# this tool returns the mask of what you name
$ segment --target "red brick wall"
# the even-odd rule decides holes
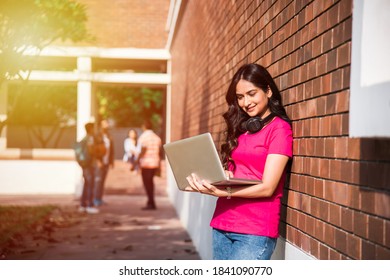
[[[113,0],[109,1],[103,0],[99,1],[93,0],[77,0],[77,2],[84,4],[86,7],[88,18],[88,28],[97,40],[91,44],[85,43],[81,45],[90,45],[107,48],[164,48],[166,43],[168,32],[165,30],[170,0],[155,0],[151,1],[135,0]]]
[[[318,259],[390,259],[390,140],[348,138],[352,29],[352,0],[315,1],[269,0],[196,1],[190,0],[186,2],[172,46],[172,140],[210,131],[217,143],[224,128],[221,115],[226,109],[224,98],[230,78],[243,62],[257,62],[267,67],[279,85],[287,111],[293,121],[294,141],[294,156],[289,185],[285,190],[283,213],[282,234],[288,241]]]

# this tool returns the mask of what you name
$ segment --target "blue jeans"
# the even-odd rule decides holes
[[[213,229],[213,260],[269,260],[271,257],[276,245],[277,239],[264,236],[257,236],[248,234],[244,234],[236,233]]]
[[[97,167],[95,171],[95,177],[94,196],[94,202],[95,206],[100,206],[103,202],[102,197],[103,199],[104,188],[105,182],[109,168],[109,164],[104,164],[100,167]]]
[[[93,194],[95,182],[95,167],[91,166],[89,167],[83,168],[83,172],[84,182],[82,194],[80,201],[80,205],[84,207],[92,207],[93,205]]]

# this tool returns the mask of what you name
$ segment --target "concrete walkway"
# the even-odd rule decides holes
[[[61,207],[53,214],[50,223],[53,227],[48,231],[42,230],[39,234],[35,232],[24,234],[22,243],[1,257],[5,259],[45,260],[171,260],[196,260],[200,259],[186,231],[182,226],[165,192],[165,178],[156,177],[156,202],[158,209],[154,211],[141,210],[146,201],[139,174],[131,174],[127,169],[127,165],[117,161],[115,168],[111,170],[107,179],[106,190],[104,198],[105,204],[100,207],[100,213],[96,214],[78,213],[78,199],[73,196],[49,196],[45,195],[21,196],[0,196],[0,205],[26,205],[53,204]]]

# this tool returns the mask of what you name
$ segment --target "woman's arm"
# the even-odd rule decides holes
[[[266,162],[263,176],[261,184],[254,185],[245,187],[237,187],[231,188],[231,196],[234,197],[251,198],[264,197],[268,197],[272,196],[277,187],[289,159],[287,156],[278,154],[270,154],[267,158]],[[215,196],[220,197],[227,197],[229,192],[224,188],[219,188],[212,185],[200,179],[194,174],[186,178],[188,179],[189,185],[186,189],[188,191],[192,191]]]

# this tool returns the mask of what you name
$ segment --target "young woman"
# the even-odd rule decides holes
[[[222,160],[228,176],[263,180],[260,184],[243,187],[235,187],[217,188],[193,174],[187,177],[189,183],[188,190],[218,197],[216,208],[210,225],[213,229],[213,247],[214,259],[270,259],[276,245],[280,216],[280,206],[286,174],[286,167],[289,160],[292,156],[292,134],[291,123],[282,104],[281,95],[272,77],[265,68],[257,64],[247,64],[240,67],[233,77],[226,95],[228,110],[223,116],[227,126],[225,143],[221,147]]]
[[[128,133],[128,137],[124,140],[124,151],[123,161],[128,162],[130,165],[130,171],[137,171],[138,169],[137,163],[139,152],[138,143],[138,135],[136,130],[134,129],[130,129]]]

